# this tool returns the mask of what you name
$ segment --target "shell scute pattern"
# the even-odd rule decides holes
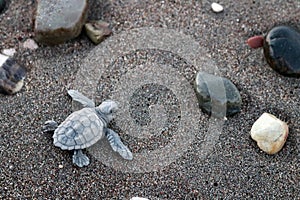
[[[83,149],[89,147],[94,144],[104,136],[103,130],[104,126],[103,122],[98,117],[94,108],[84,108],[84,109],[77,111],[73,113],[62,123],[59,126],[55,131],[53,136],[54,140],[54,145],[64,150]]]

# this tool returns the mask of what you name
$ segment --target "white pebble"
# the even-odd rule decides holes
[[[60,164],[58,167],[60,169],[62,169],[64,166]]]
[[[133,197],[129,200],[150,200],[146,198],[137,197]]]
[[[287,138],[288,134],[288,125],[284,122],[275,117],[275,116],[268,113],[263,113],[256,121],[253,125],[251,129],[251,135],[252,139],[256,141],[260,149],[269,154],[274,154],[280,151],[282,148]]]
[[[214,2],[214,3],[211,4],[211,7],[214,12],[218,13],[223,11],[224,10],[223,6],[219,4]]]
[[[38,48],[38,46],[36,42],[32,39],[27,39],[23,44],[23,48],[28,48],[26,49],[34,50]]]
[[[9,48],[11,49],[4,49],[3,48],[2,53],[10,57],[12,57],[16,52],[17,51],[13,48]]]

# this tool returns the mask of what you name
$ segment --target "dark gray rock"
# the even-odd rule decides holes
[[[6,1],[4,0],[0,0],[0,13],[4,10],[6,3]]]
[[[36,40],[41,43],[52,45],[59,44],[76,37],[80,34],[87,17],[88,4],[87,0],[60,0],[56,1],[52,0],[38,0],[38,3],[34,28],[35,30]]]
[[[195,85],[195,89],[199,104],[199,107],[205,112],[215,117],[221,117],[230,116],[240,112],[242,103],[241,97],[236,87],[229,79],[217,76],[203,72],[198,72],[196,78]]]
[[[290,77],[300,77],[300,33],[296,30],[290,27],[286,26],[278,26],[271,29],[265,38],[263,48],[264,46],[264,54],[268,63],[274,70],[282,75]]]

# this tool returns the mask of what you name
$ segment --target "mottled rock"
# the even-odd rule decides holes
[[[85,24],[85,26],[86,32],[88,36],[95,44],[99,44],[101,42],[108,36],[112,34],[112,30],[109,28],[109,24],[106,22],[100,20],[98,21],[91,21]]]
[[[299,32],[294,29],[290,27],[284,26],[275,27],[269,31],[265,38],[263,47],[264,49],[264,54],[269,65],[272,68],[279,73],[285,76],[294,77],[300,77],[300,36]]]
[[[222,12],[224,10],[223,6],[219,4],[214,2],[214,3],[211,4],[211,6],[212,10],[216,13]]]
[[[58,44],[77,37],[80,33],[85,22],[87,17],[87,13],[88,5],[87,0],[56,0],[58,1],[50,0],[38,0],[38,3],[34,28],[37,41],[43,43],[50,45]]]
[[[0,0],[0,13],[4,10],[6,3],[6,1],[4,0]]]
[[[21,90],[22,86],[23,86],[26,73],[26,69],[25,68],[18,64],[17,64],[15,60],[7,56],[0,54],[0,92],[7,94],[13,94]]]
[[[198,72],[196,77],[195,86],[196,95],[197,95],[200,108],[205,112],[210,114],[216,117],[220,117],[231,116],[241,111],[242,100],[238,90],[234,84],[228,79],[203,72]]]
[[[256,141],[260,149],[269,154],[274,154],[280,151],[285,143],[286,140],[288,135],[288,125],[284,122],[280,120],[273,115],[268,113],[263,113],[260,118],[256,120],[251,129],[251,135],[252,139]]]

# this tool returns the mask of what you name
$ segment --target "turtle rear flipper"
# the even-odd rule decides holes
[[[81,167],[89,165],[90,161],[88,157],[81,151],[83,150],[78,149],[80,150],[74,150],[73,159],[72,159],[74,164],[75,164],[79,167]]]
[[[124,159],[128,160],[132,160],[133,158],[133,156],[131,152],[122,142],[118,134],[112,130],[107,128],[105,133],[110,145],[114,151],[119,153]]]
[[[90,107],[88,108],[93,108],[95,107],[95,103],[92,100],[85,96],[83,94],[76,90],[68,90],[68,93],[72,98],[75,103],[75,104],[73,103],[72,107],[73,111],[79,110],[83,108]]]

